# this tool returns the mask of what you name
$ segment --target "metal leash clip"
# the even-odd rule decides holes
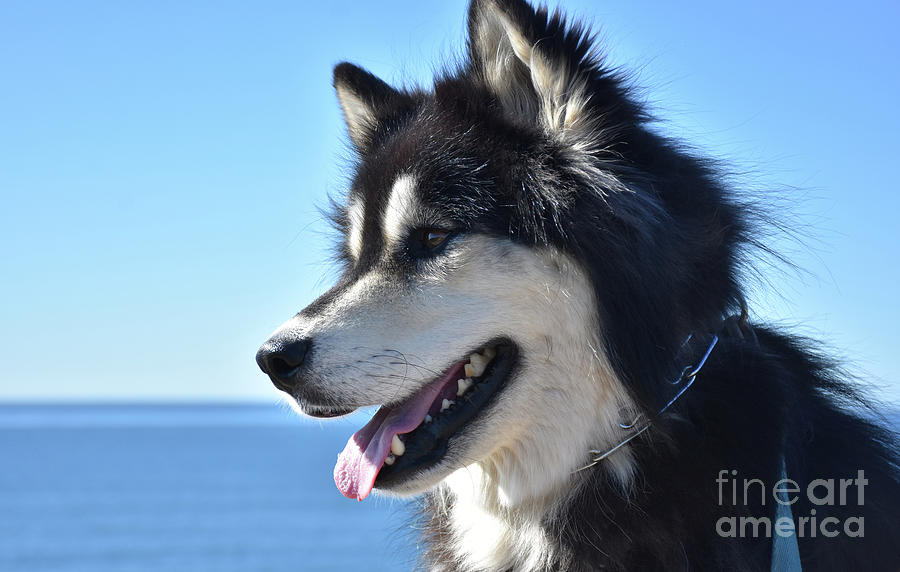
[[[589,464],[573,472],[579,472],[594,466],[643,433],[673,405],[692,385],[719,341],[719,334],[727,334],[735,338],[752,342],[755,346],[759,344],[756,334],[748,322],[749,312],[745,299],[741,295],[738,299],[740,306],[740,314],[731,316],[723,320],[716,334],[712,334],[712,340],[696,366],[689,365],[682,369],[681,374],[670,383],[674,385],[684,384],[670,401],[639,429],[610,449],[604,451],[591,449],[589,453],[596,455]],[[619,426],[625,430],[635,428],[642,414],[638,414],[630,424],[619,422]],[[694,334],[690,333],[680,347],[684,348],[693,338]]]
[[[646,431],[652,425],[653,421],[660,417],[689,389],[704,366],[719,340],[718,334],[714,334],[710,343],[702,357],[696,366],[686,366],[675,380],[671,382],[674,386],[685,382],[682,387],[668,403],[658,411],[654,417],[646,423],[638,430],[610,449],[604,451],[591,449],[590,453],[597,456],[588,464],[573,472],[579,472],[594,466],[625,445]],[[618,423],[622,429],[631,429],[636,425],[641,415],[639,415],[629,424]],[[681,346],[685,345],[693,338],[691,333]]]

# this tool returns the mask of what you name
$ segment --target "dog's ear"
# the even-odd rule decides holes
[[[468,48],[472,67],[499,101],[509,117],[518,121],[537,122],[551,131],[577,128],[586,120],[584,110],[587,103],[585,59],[589,52],[587,37],[581,29],[566,30],[559,13],[549,17],[544,8],[536,12],[525,0],[472,0],[469,11],[468,27],[469,31]]]
[[[374,136],[385,121],[410,103],[410,98],[367,71],[350,63],[344,62],[334,67],[333,80],[338,99],[342,109],[350,137],[357,149],[362,152],[369,150]]]

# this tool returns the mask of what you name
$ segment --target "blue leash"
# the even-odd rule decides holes
[[[773,537],[771,564],[771,572],[802,572],[798,543],[791,506],[778,501],[776,509],[775,524],[785,518],[790,524],[789,533],[783,536],[778,534],[776,525],[772,527]],[[689,366],[683,369],[680,376],[671,383],[676,385],[684,382],[683,386],[667,404],[658,411],[654,419],[661,417],[671,405],[681,397],[691,386],[719,341],[719,334],[713,334],[710,343],[696,367]],[[653,420],[650,420],[612,448],[605,450],[589,450],[594,456],[591,463],[573,472],[579,472],[594,466],[649,429]],[[755,343],[758,343],[755,333],[747,323],[747,307],[745,302],[741,299],[741,315],[727,318],[723,323],[722,330],[730,325],[742,340],[745,335]],[[787,480],[786,463],[783,454],[781,460],[780,480]],[[641,417],[639,414],[630,424],[619,424],[624,429],[634,429]],[[785,503],[789,500],[785,491],[779,491],[779,497]],[[682,348],[694,337],[691,333],[683,343]]]
[[[771,567],[771,572],[801,572],[802,569],[796,532],[794,528],[791,505],[778,502],[776,508],[775,523],[784,518],[791,522],[789,535],[782,536],[775,531],[777,527],[773,526],[773,541]],[[781,472],[780,479],[787,479],[785,458],[781,457]],[[784,491],[779,491],[779,496],[783,502],[787,502],[788,498]]]

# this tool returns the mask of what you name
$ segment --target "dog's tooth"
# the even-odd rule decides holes
[[[395,455],[389,453],[384,462],[384,464],[389,465],[393,465],[396,459]]]
[[[468,389],[472,387],[473,383],[471,379],[468,378],[458,379],[458,385],[457,396],[462,396]]]
[[[455,401],[452,401],[447,399],[443,399],[442,404],[440,411],[442,412],[448,409],[451,405],[455,404]]]
[[[470,363],[466,363],[464,366],[464,372],[467,377],[475,377],[476,375],[474,366]]]
[[[432,422],[433,419],[430,414],[426,414],[424,419],[425,423],[429,423]]]
[[[482,353],[488,360],[489,361],[496,357],[497,352],[495,347],[489,347],[485,349],[484,349]]]
[[[467,369],[466,373],[466,377],[477,377],[483,374],[488,363],[489,359],[477,353],[475,353],[469,356],[469,359],[473,372],[470,376]]]
[[[391,453],[397,456],[402,456],[405,452],[405,445],[400,439],[397,435],[394,435],[391,442]]]

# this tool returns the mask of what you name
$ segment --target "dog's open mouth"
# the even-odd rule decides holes
[[[441,376],[401,403],[382,406],[368,423],[351,437],[339,457],[334,470],[334,480],[341,493],[348,497],[362,500],[368,496],[377,481],[379,485],[399,482],[408,478],[417,471],[439,462],[445,456],[449,440],[455,435],[484,408],[503,385],[513,368],[517,354],[517,347],[509,341],[502,340],[487,344],[451,367]]]

